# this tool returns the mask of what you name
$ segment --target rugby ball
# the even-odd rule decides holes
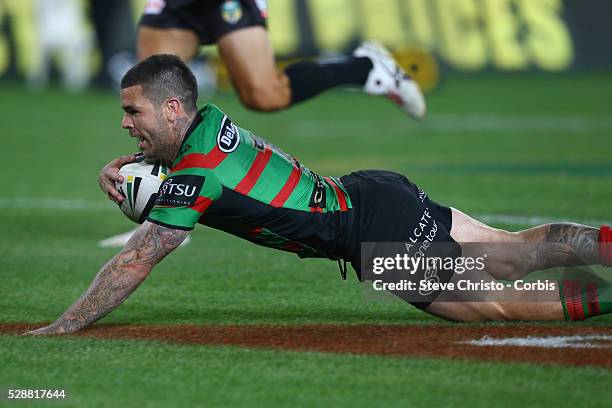
[[[121,211],[130,219],[135,222],[140,224],[144,221],[154,205],[158,195],[158,191],[161,184],[167,176],[169,172],[168,168],[159,162],[152,164],[148,164],[143,161],[142,162],[130,163],[123,166],[118,172],[124,179],[123,183],[116,182],[116,187],[123,196],[124,200],[120,205]]]

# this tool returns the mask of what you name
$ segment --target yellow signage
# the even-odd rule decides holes
[[[434,54],[445,66],[462,71],[479,71],[484,69],[521,70],[535,68],[547,71],[560,71],[570,68],[574,59],[574,48],[571,35],[563,16],[563,0],[305,0],[307,14],[297,7],[297,3],[289,0],[269,0],[269,33],[278,56],[300,55],[303,43],[311,44],[320,52],[346,52],[361,39],[376,39],[400,54],[403,49]],[[6,73],[10,65],[14,65],[21,76],[25,76],[41,63],[37,48],[36,2],[32,0],[1,0],[0,5],[0,23],[11,21],[0,30],[0,77]],[[145,0],[131,0],[135,16],[139,15]],[[300,38],[303,25],[308,25],[311,38]],[[91,60],[95,61],[98,51],[94,49]],[[81,3],[84,14],[88,2]],[[10,53],[9,40],[15,52]]]

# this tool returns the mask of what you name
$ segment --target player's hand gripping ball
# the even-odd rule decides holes
[[[123,183],[116,182],[116,188],[125,198],[120,205],[120,209],[128,218],[137,223],[143,223],[154,205],[158,195],[158,191],[161,184],[168,175],[168,168],[160,163],[148,164],[143,162],[131,163],[122,166],[118,173],[125,179]]]

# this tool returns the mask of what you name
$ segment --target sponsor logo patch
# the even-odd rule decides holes
[[[230,153],[236,150],[240,142],[240,138],[239,133],[237,128],[226,115],[222,121],[221,127],[217,136],[217,143],[220,150],[225,153]]]
[[[179,152],[182,156],[186,152],[192,148],[192,146],[188,144],[184,144],[180,149]]]
[[[236,24],[242,17],[242,10],[241,6],[239,2],[235,0],[225,0],[221,5],[221,15],[224,21],[230,24]]]
[[[309,206],[311,208],[326,208],[326,191],[324,182],[320,176],[316,175],[315,178],[316,182],[310,197]]]
[[[179,175],[167,178],[161,185],[159,191],[159,195],[155,205],[167,207],[181,207],[193,205],[198,197],[206,177],[191,175]]]

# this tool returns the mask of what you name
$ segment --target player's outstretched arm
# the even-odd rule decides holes
[[[84,328],[111,312],[121,304],[144,280],[149,274],[153,267],[180,244],[188,235],[189,231],[173,229],[161,226],[145,221],[128,242],[123,250],[109,261],[97,275],[87,292],[68,309],[57,321],[46,327],[25,333],[29,335],[61,334],[75,332]]]
[[[134,162],[142,158],[142,153],[137,153],[135,154],[126,156],[122,156],[113,160],[103,167],[98,176],[98,183],[101,189],[107,196],[111,200],[117,203],[121,203],[124,199],[124,198],[115,187],[115,182],[123,182],[123,177],[118,173],[121,167],[126,164]]]

